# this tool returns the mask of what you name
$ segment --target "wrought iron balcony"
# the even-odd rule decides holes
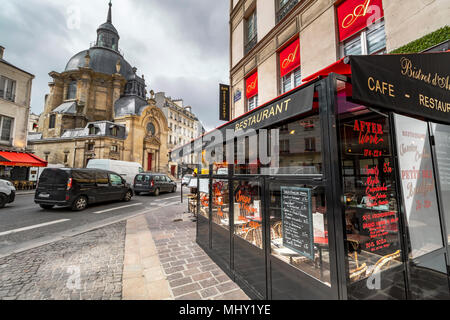
[[[281,21],[295,6],[296,4],[300,2],[300,0],[290,0],[284,4],[278,11],[277,16],[277,23]]]
[[[257,43],[257,34],[255,34],[253,38],[246,43],[248,44],[245,44],[245,50],[244,55],[245,55],[253,49]]]

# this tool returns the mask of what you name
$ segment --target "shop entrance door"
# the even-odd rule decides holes
[[[448,240],[445,222],[445,207],[447,199],[441,198],[448,186],[447,168],[450,159],[446,156],[449,146],[448,126],[434,126],[424,121],[400,115],[394,114],[395,134],[398,159],[399,184],[401,188],[402,213],[405,224],[405,242],[404,249],[407,254],[408,294],[408,299],[450,299],[447,267],[448,263]]]

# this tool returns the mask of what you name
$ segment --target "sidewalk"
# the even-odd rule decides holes
[[[195,242],[196,223],[191,221],[191,215],[186,213],[187,203],[184,203],[159,210],[128,220],[127,225],[125,246],[122,299],[162,299],[195,300],[205,299],[220,300],[244,300],[249,299],[245,294],[206,254]]]
[[[212,299],[243,300],[248,298],[240,288],[213,262],[195,242],[196,223],[191,221],[190,214],[186,214],[187,202],[170,206],[166,203],[160,202],[160,209],[151,208],[148,213],[58,241],[4,257],[0,259],[0,300],[14,299],[25,300],[106,300],[125,299],[148,300],[180,299],[189,300]]]

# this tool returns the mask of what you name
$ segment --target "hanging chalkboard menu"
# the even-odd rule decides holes
[[[314,259],[313,225],[311,203],[311,190],[306,188],[292,187],[281,187],[281,205],[283,228],[283,246],[292,250],[312,260]]]

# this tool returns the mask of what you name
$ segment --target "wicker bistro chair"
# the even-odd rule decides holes
[[[261,228],[249,228],[247,232],[244,235],[244,239],[248,241],[254,245],[260,248],[262,248],[262,235]]]
[[[368,269],[368,268],[365,262],[362,265],[352,270],[350,270],[350,280],[352,281],[356,281],[360,279],[365,276]]]
[[[366,272],[366,277],[371,276],[369,275],[375,274],[381,271],[389,268],[394,260],[400,257],[400,250],[397,250],[397,251],[391,254],[384,256],[377,261],[375,265],[369,268]]]
[[[282,238],[282,223],[281,221],[277,221],[271,228],[271,240],[275,239],[279,239]]]

